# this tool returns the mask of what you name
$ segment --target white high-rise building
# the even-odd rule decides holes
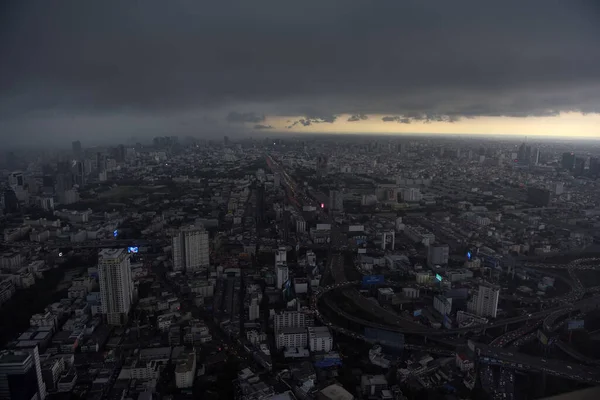
[[[177,362],[175,373],[175,379],[177,388],[189,388],[193,386],[194,379],[196,374],[196,355],[193,349],[191,351],[185,352]]]
[[[173,267],[174,271],[179,271],[192,272],[204,267],[209,266],[209,238],[208,233],[202,228],[191,226],[190,227],[181,229],[177,235],[173,237],[172,245],[173,257]]]
[[[488,317],[496,318],[500,292],[500,288],[496,286],[488,284],[483,284],[479,286],[479,290],[477,295],[473,300],[474,310],[476,315],[483,317],[490,316]]]
[[[283,328],[276,333],[276,345],[278,349],[286,348],[287,349],[302,348],[306,348],[308,339],[307,332],[307,328],[295,327],[291,327],[289,328]]]
[[[98,273],[100,287],[101,309],[109,325],[124,325],[127,321],[127,317],[132,303],[133,295],[133,285],[131,274],[129,255],[124,249],[104,249],[99,252]]]
[[[308,327],[308,341],[309,347],[311,352],[330,352],[333,347],[333,339],[328,327]]]
[[[277,276],[277,289],[281,289],[286,282],[288,281],[289,277],[289,270],[287,266],[285,265],[278,265],[276,266]]]
[[[30,349],[13,351],[4,351],[0,352],[0,399],[29,399],[44,400],[46,397],[46,386],[42,377],[38,348],[36,346]]]
[[[260,307],[259,303],[258,298],[253,298],[250,303],[249,306],[248,315],[248,319],[249,321],[253,321],[259,319],[260,315]]]
[[[314,322],[310,314],[300,311],[281,311],[283,312],[274,315],[274,329],[276,333],[284,328],[297,327],[305,328],[304,327],[312,326]]]
[[[287,249],[284,247],[279,247],[275,252],[275,265],[286,264],[287,262]]]

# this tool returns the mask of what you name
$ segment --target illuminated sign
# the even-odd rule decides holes
[[[436,274],[435,277],[437,281],[441,282],[442,280],[442,276],[441,276],[438,274]]]
[[[130,253],[138,253],[139,249],[137,246],[130,246],[132,247],[128,247],[127,252]]]
[[[467,259],[470,260],[471,260],[472,256],[472,254],[469,250],[469,252],[467,252]]]
[[[118,230],[114,230],[113,233],[113,237],[117,237],[118,235]]]

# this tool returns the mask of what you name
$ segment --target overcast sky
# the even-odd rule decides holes
[[[289,132],[404,132],[545,134],[600,137],[600,56],[600,2],[594,0],[404,1],[315,0],[289,1],[105,0],[101,1],[7,0],[0,8],[0,144],[57,143],[78,139],[85,143],[162,134],[217,136],[270,131]]]

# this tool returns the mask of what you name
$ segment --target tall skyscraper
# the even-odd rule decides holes
[[[533,150],[531,162],[533,165],[539,165],[540,161],[540,150],[539,148],[536,148]]]
[[[328,160],[327,156],[323,155],[319,155],[317,159],[316,166],[316,174],[319,178],[327,175],[328,171]]]
[[[488,316],[494,318],[496,318],[499,299],[500,289],[499,287],[489,284],[483,284],[479,286],[478,294],[476,295],[475,310],[476,314],[483,317]]]
[[[177,235],[173,237],[173,267],[174,271],[194,272],[200,268],[205,267],[209,265],[209,240],[208,233],[203,228],[199,228],[191,225],[190,227],[181,229]]]
[[[335,190],[330,190],[329,195],[329,207],[330,211],[343,211],[343,195],[341,191]]]
[[[128,314],[132,303],[133,295],[133,285],[131,274],[129,256],[124,249],[102,249],[99,253],[98,271],[102,311],[109,325],[124,325],[127,321]]]
[[[73,158],[77,160],[80,160],[82,157],[83,156],[82,151],[82,146],[80,141],[73,141],[72,144],[72,148]]]
[[[589,167],[589,171],[590,175],[595,176],[599,174],[600,174],[600,159],[597,157],[591,157],[590,160]]]
[[[527,147],[525,143],[524,142],[519,146],[518,150],[518,154],[517,159],[519,163],[521,163],[525,162],[526,154],[526,149]]]
[[[31,349],[25,350],[6,351],[0,352],[0,399],[34,399],[43,400],[46,396],[46,386],[43,381],[37,345]]]
[[[576,157],[575,159],[573,171],[574,176],[579,177],[584,175],[585,167],[585,162],[586,162],[585,158],[581,157]]]
[[[563,169],[571,170],[574,168],[575,164],[575,157],[574,153],[570,152],[564,152],[562,156],[562,160],[561,165]]]
[[[277,285],[277,289],[281,289],[285,283],[289,280],[289,270],[287,266],[288,265],[277,265],[276,268]]]
[[[86,179],[85,166],[83,161],[76,161],[73,165],[73,171],[74,183],[78,185],[81,189],[84,185],[85,187]]]

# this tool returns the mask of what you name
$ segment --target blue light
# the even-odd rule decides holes
[[[114,230],[113,233],[113,237],[115,237],[115,239],[118,235],[118,230]]]
[[[127,252],[130,253],[138,253],[139,249],[137,246],[131,246],[133,247],[128,247],[128,248]]]
[[[468,253],[467,251],[467,256],[468,260],[471,260],[472,255],[470,251]]]

